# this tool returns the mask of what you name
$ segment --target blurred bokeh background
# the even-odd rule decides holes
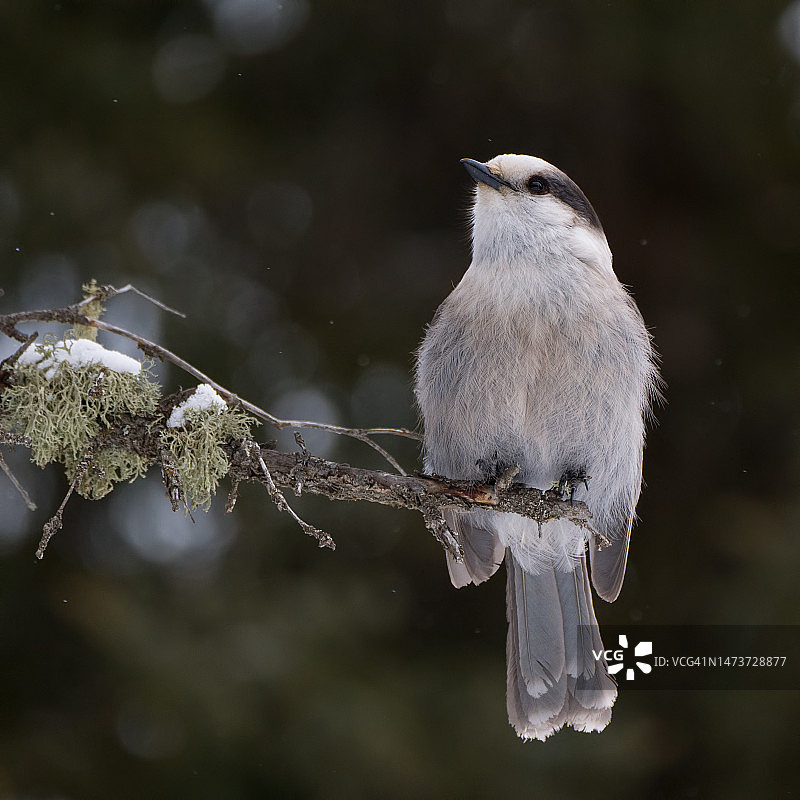
[[[798,265],[800,254],[800,2],[696,0],[692,3],[441,0],[172,0],[168,2],[7,0],[0,10],[0,309],[10,311],[74,303],[85,280],[135,285],[189,315],[177,320],[130,295],[111,301],[107,319],[164,344],[234,391],[279,415],[356,425],[416,426],[409,375],[423,327],[468,264],[469,180],[458,160],[512,152],[537,153],[561,167],[583,187],[604,222],[620,279],[631,287],[661,351],[668,400],[649,439],[643,493],[626,584],[614,606],[596,601],[600,623],[799,624],[800,507]],[[301,498],[295,508],[337,539],[337,552],[320,551],[255,488],[245,487],[233,515],[223,515],[224,495],[195,523],[171,512],[156,474],[96,503],[74,498],[42,564],[33,559],[39,532],[66,492],[63,474],[35,469],[20,450],[7,457],[40,506],[33,514],[0,475],[0,799],[22,798],[485,797],[785,797],[796,792],[798,692],[622,692],[610,727],[599,736],[563,731],[545,744],[519,742],[506,722],[504,578],[461,592],[451,588],[440,549],[412,513]],[[371,449],[311,432],[305,438],[317,455],[380,468]],[[384,442],[411,471],[420,463],[415,444]],[[168,390],[194,384],[185,374],[159,367]],[[107,345],[133,353],[125,342],[100,336]]]

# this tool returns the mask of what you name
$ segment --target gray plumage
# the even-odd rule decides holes
[[[501,155],[484,164],[463,160],[477,184],[473,214],[473,259],[462,280],[440,306],[418,352],[415,393],[425,424],[425,470],[455,479],[483,481],[510,464],[521,467],[516,481],[545,490],[557,484],[574,489],[574,499],[587,502],[594,516],[592,526],[612,543],[601,551],[587,531],[563,520],[551,520],[542,526],[517,515],[486,511],[448,511],[446,517],[465,549],[463,563],[447,557],[451,581],[458,587],[487,580],[505,559],[507,572],[508,660],[508,709],[510,721],[521,737],[543,739],[566,724],[580,731],[601,730],[608,724],[617,690],[603,659],[593,655],[603,648],[592,604],[586,558],[589,549],[592,582],[599,595],[610,602],[618,596],[624,576],[630,533],[641,485],[644,420],[657,379],[650,339],[636,306],[613,272],[611,254],[598,217],[580,189],[563,173],[545,161],[529,156]]]

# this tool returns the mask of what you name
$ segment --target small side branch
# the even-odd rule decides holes
[[[52,538],[63,526],[63,512],[68,501],[77,486],[83,478],[87,470],[92,462],[93,454],[90,449],[80,461],[78,465],[72,482],[56,513],[43,527],[43,533],[37,550],[35,554],[38,560],[42,560],[49,543]]]
[[[183,486],[178,468],[167,447],[160,444],[158,446],[158,458],[161,468],[162,480],[173,511],[176,512],[185,501]]]
[[[0,467],[20,495],[30,511],[34,511],[38,508],[28,493],[18,480],[0,452]],[[20,445],[31,448],[31,440],[26,436],[10,432],[0,428],[0,444]]]
[[[16,351],[6,358],[0,363],[0,377],[1,379],[4,373],[10,371],[20,357],[36,339],[39,333],[35,332],[27,336],[20,346]]]
[[[290,506],[282,492],[278,489],[266,464],[262,455],[260,446],[256,442],[245,440],[240,445],[248,459],[256,458],[263,481],[272,499],[279,511],[287,511],[290,515],[306,534],[315,538],[321,548],[335,549],[335,543],[330,535],[304,521]],[[296,490],[297,483],[293,486]]]
[[[1,452],[0,455],[0,468],[6,475],[20,495],[30,511],[34,511],[38,508],[25,489],[20,483],[6,462]]]
[[[443,513],[443,508],[437,503],[423,500],[420,508],[425,526],[444,549],[458,562],[463,561],[464,555],[463,547],[457,536],[448,523]]]
[[[116,288],[110,285],[96,286],[93,294],[73,306],[77,309],[83,308],[98,301],[103,302],[113,297],[129,292],[133,292],[157,307],[167,312],[182,318],[186,318],[185,314],[168,306],[155,298],[140,290],[131,284],[128,284],[120,288]]]

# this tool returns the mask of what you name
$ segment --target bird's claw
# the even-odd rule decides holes
[[[484,483],[489,484],[510,483],[519,470],[518,464],[502,459],[496,450],[491,458],[483,458],[476,460],[476,465],[482,474]]]
[[[585,470],[566,470],[557,482],[553,484],[553,490],[560,496],[562,500],[568,500],[572,504],[577,486],[582,483],[588,492],[590,476],[586,474]]]

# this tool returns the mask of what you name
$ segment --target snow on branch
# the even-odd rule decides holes
[[[320,494],[332,500],[367,501],[417,511],[438,542],[459,561],[464,557],[461,544],[445,520],[444,509],[481,507],[517,513],[541,522],[564,517],[591,531],[589,509],[582,503],[565,502],[557,491],[544,492],[512,484],[514,468],[491,484],[477,485],[430,476],[406,474],[395,458],[372,437],[381,434],[421,440],[419,433],[398,427],[348,428],[310,421],[281,419],[238,397],[171,351],[100,319],[105,301],[130,290],[169,312],[178,313],[129,285],[119,289],[92,283],[84,286],[84,300],[64,308],[0,314],[0,332],[22,344],[0,364],[0,444],[26,446],[39,466],[55,462],[63,465],[70,487],[55,515],[45,525],[36,557],[42,558],[50,538],[62,527],[64,507],[73,492],[98,500],[122,481],[133,481],[158,464],[172,509],[208,508],[221,479],[227,476],[232,483],[225,511],[233,511],[240,482],[261,482],[277,508],[290,514],[304,532],[316,539],[320,547],[336,547],[330,535],[303,520],[287,501],[283,490]],[[368,470],[323,460],[309,453],[298,431],[306,427],[360,440],[380,453],[396,473]],[[201,382],[198,387],[163,397],[146,361],[141,362],[93,342],[98,329],[135,341],[147,359],[168,360]],[[263,421],[278,429],[293,427],[300,452],[287,453],[253,440],[251,428]],[[17,326],[36,321],[61,323],[73,327],[59,340],[21,332]],[[0,455],[0,466],[33,510],[34,504]]]

